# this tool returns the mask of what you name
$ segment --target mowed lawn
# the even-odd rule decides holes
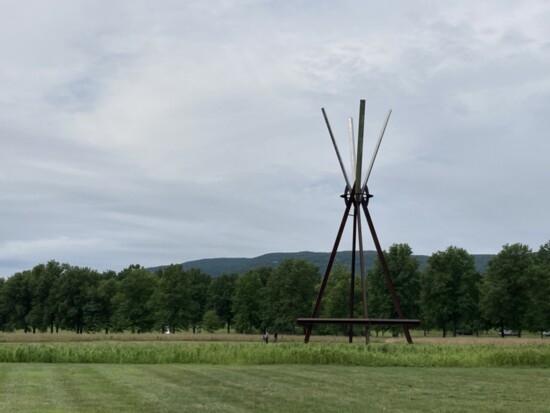
[[[233,365],[227,366],[201,365],[85,364],[1,363],[0,368],[0,412],[279,412],[410,412],[550,412],[550,370],[534,368],[463,368],[326,366],[306,365]]]

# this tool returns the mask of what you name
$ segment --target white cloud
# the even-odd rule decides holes
[[[394,110],[370,183],[375,197],[370,205],[383,243],[409,242],[416,252],[428,254],[454,243],[473,252],[496,252],[506,242],[525,242],[536,248],[547,239],[541,228],[549,226],[541,206],[548,202],[544,172],[546,162],[550,76],[546,73],[550,58],[548,18],[550,7],[544,2],[400,2],[367,4],[360,1],[299,3],[237,1],[203,2],[57,2],[53,6],[27,0],[5,6],[0,21],[0,59],[0,176],[2,209],[0,275],[52,258],[96,267],[119,269],[133,262],[152,265],[216,256],[250,256],[278,250],[329,250],[344,207],[338,196],[344,184],[319,110],[325,107],[347,162],[347,117],[357,118],[359,98],[367,99],[365,157],[368,161],[387,109]]]

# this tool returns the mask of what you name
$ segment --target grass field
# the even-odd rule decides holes
[[[241,334],[220,332],[216,333],[200,333],[182,332],[168,335],[157,333],[134,334],[128,333],[116,333],[110,334],[94,333],[77,334],[65,331],[53,334],[47,333],[31,333],[13,332],[5,333],[0,331],[0,343],[49,342],[94,342],[98,341],[121,342],[140,342],[144,341],[171,342],[262,342],[261,334]],[[442,338],[440,332],[433,332],[429,336],[425,336],[420,332],[413,330],[412,333],[415,344],[502,344],[507,345],[512,343],[519,344],[533,343],[550,344],[550,338],[541,339],[539,335],[524,336],[520,338],[514,337],[500,338],[494,333],[478,336],[463,336]],[[310,342],[315,343],[347,343],[348,336],[330,336],[312,335]],[[373,335],[370,342],[377,344],[382,343],[405,343],[405,337],[393,337],[389,334],[377,336]],[[303,335],[283,335],[279,334],[279,342],[303,342]],[[354,343],[364,343],[364,338],[355,336]]]
[[[283,343],[264,345],[258,337],[220,334],[209,335],[155,335],[121,336],[57,334],[24,334],[0,333],[0,412],[317,412],[510,412],[550,412],[550,340],[484,337],[434,338],[417,338],[413,346],[406,345],[401,339],[382,338],[371,345],[342,343],[341,338],[324,337],[308,345],[300,343],[301,337],[286,338]]]
[[[370,368],[366,367],[277,365],[261,366],[164,365],[62,364],[24,363],[20,364],[3,364],[0,373],[0,411],[7,412],[298,412],[467,412],[477,411],[490,412],[539,412],[550,411],[550,369],[412,368]]]
[[[275,364],[308,365],[338,365],[384,367],[521,367],[550,368],[550,346],[545,344],[516,344],[512,342],[507,345],[481,344],[446,345],[432,344],[372,344],[368,346],[361,344],[323,343],[314,343],[307,345],[300,343],[286,343],[272,344],[236,342],[97,342],[59,343],[0,343],[0,362],[7,363],[99,363],[122,364],[198,364],[221,365],[256,365]]]

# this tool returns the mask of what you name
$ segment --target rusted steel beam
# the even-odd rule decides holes
[[[352,202],[348,202],[338,231],[331,255],[329,259],[324,277],[320,287],[314,308],[312,312],[312,317],[318,317],[320,310],[321,303],[324,293],[337,252],[340,241],[345,228],[346,222],[347,221],[352,204]],[[306,332],[304,340],[305,343],[308,343],[312,330],[312,325],[308,325],[306,328]]]
[[[355,196],[352,196],[353,203],[354,207],[353,209],[354,213],[353,220],[352,243],[351,271],[350,287],[349,310],[349,319],[354,318],[355,296],[355,277],[356,255],[357,226],[358,212],[358,206],[355,200]],[[351,343],[353,342],[353,324],[348,325],[348,342]]]
[[[416,319],[391,319],[369,318],[320,318],[300,318],[296,319],[296,323],[301,325],[322,324],[344,324],[367,325],[394,325],[413,326],[417,326],[421,324],[420,320]]]
[[[392,299],[397,315],[400,319],[404,319],[404,317],[397,294],[381,247],[366,202],[365,201],[362,205],[373,240],[376,248],[379,261],[383,270]],[[408,325],[403,324],[403,327],[405,336],[409,344],[413,344]]]
[[[360,280],[361,284],[362,300],[362,313],[364,319],[368,318],[368,306],[366,284],[365,264],[364,259],[364,252],[362,238],[363,237],[361,224],[360,209],[359,205],[356,206],[357,214],[357,227],[359,244],[360,264]],[[364,328],[365,342],[368,345],[370,341],[370,333],[369,329],[366,324]]]

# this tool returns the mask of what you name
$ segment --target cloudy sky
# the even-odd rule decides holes
[[[349,162],[347,117],[358,119],[359,99],[366,99],[365,164],[369,159],[388,109],[394,110],[370,180],[370,209],[383,247],[406,241],[417,254],[429,254],[455,244],[473,253],[497,253],[505,243],[523,242],[535,250],[550,239],[550,190],[548,185],[550,144],[550,4],[542,1],[246,1],[18,1],[0,0],[0,276],[7,276],[51,259],[94,268],[119,270],[133,263],[151,266],[212,257],[252,257],[270,252],[330,251],[345,206],[340,197],[345,184],[320,111],[326,109],[345,161]],[[349,249],[350,233],[341,247]],[[368,237],[364,247],[374,249]]]

